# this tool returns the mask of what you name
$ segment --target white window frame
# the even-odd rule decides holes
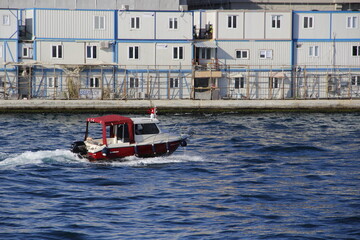
[[[58,86],[58,77],[55,77],[54,76],[46,78],[48,79],[48,83],[47,87],[50,88],[57,88]]]
[[[172,88],[179,88],[179,79],[177,78],[170,78],[169,81],[169,87]]]
[[[352,46],[352,56],[355,57],[360,57],[360,45],[356,45]]]
[[[0,58],[4,57],[3,56],[3,45],[0,45]]]
[[[319,57],[320,53],[320,49],[319,46],[315,45],[316,46],[309,46],[309,56],[312,57]]]
[[[260,56],[259,54],[260,59],[272,59],[273,57],[273,50],[271,49],[261,49],[260,51],[259,49]]]
[[[128,49],[128,59],[133,60],[139,60],[140,58],[140,47],[138,46],[129,46]]]
[[[131,17],[130,20],[130,29],[135,30],[141,29],[140,28],[141,24],[141,20],[139,16],[133,16],[135,17]]]
[[[236,29],[237,27],[237,23],[238,15],[228,15],[227,18],[227,28],[230,29]]]
[[[212,55],[212,53],[211,48],[200,48],[200,53],[201,59],[211,59]]]
[[[89,88],[100,88],[100,77],[90,77],[89,80]]]
[[[2,18],[2,25],[9,26],[10,24],[10,15],[3,15]]]
[[[355,86],[360,87],[360,75],[356,76],[352,76],[351,78],[351,82],[352,86]]]
[[[86,48],[86,58],[89,59],[96,59],[98,54],[97,51],[97,46],[93,45],[87,45]]]
[[[236,59],[249,59],[249,50],[245,49],[238,49],[236,50],[235,51],[235,55]],[[243,55],[246,54],[246,56]]]
[[[279,88],[280,84],[281,78],[271,77],[269,77],[269,88],[274,89],[275,89]]]
[[[358,20],[359,22],[358,18],[359,20],[358,16],[347,16],[346,21],[346,28],[349,29],[353,29],[358,28]]]
[[[172,17],[174,18],[169,18],[169,29],[173,30],[177,30],[178,28],[178,18],[176,17]]]
[[[312,16],[304,16],[303,19],[303,28],[306,29],[313,29],[314,27],[314,17]]]
[[[62,44],[57,44],[59,45],[52,45],[51,48],[51,58],[54,59],[63,59],[64,55],[64,49]],[[55,47],[55,51],[54,53],[54,49]],[[55,56],[54,54],[55,52]]]
[[[139,88],[139,78],[137,77],[130,77],[129,80],[129,88],[134,89]]]
[[[234,80],[234,89],[243,89],[247,86],[246,85],[245,77],[235,77]]]
[[[274,29],[280,29],[281,27],[282,15],[271,15],[271,27]]]
[[[173,47],[173,59],[176,60],[183,60],[184,58],[184,47],[180,46],[178,47]]]
[[[94,16],[94,30],[104,30],[106,29],[105,22],[105,16]]]

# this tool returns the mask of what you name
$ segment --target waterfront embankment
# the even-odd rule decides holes
[[[0,113],[17,112],[135,112],[142,112],[146,109],[156,106],[160,109],[162,113],[171,112],[190,112],[194,113],[199,112],[250,112],[273,111],[309,111],[318,112],[327,111],[331,112],[350,111],[360,111],[360,99],[338,100],[340,99],[314,100],[47,100],[34,99],[30,100],[0,100]]]

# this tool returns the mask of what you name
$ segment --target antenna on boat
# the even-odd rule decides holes
[[[157,108],[155,107],[151,108],[148,110],[148,113],[150,113],[150,117],[151,119],[155,119],[157,116]]]

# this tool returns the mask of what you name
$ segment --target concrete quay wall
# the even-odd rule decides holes
[[[0,113],[13,112],[102,112],[142,112],[146,109],[156,106],[162,112],[220,112],[273,111],[331,111],[335,112],[342,111],[360,111],[360,99],[352,100],[354,99],[344,100],[335,99],[323,100],[44,100],[35,99],[31,100],[0,100]]]

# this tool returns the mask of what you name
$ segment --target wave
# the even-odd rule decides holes
[[[135,167],[166,164],[174,163],[191,162],[203,162],[208,160],[202,156],[197,156],[191,155],[187,153],[167,156],[163,157],[145,158],[139,158],[135,156],[132,156],[121,159],[118,161],[94,162],[90,162],[86,159],[80,158],[75,154],[68,150],[62,149],[58,149],[51,151],[27,151],[23,153],[15,155],[16,154],[10,154],[0,153],[0,169],[9,168],[13,168],[22,166],[37,165],[60,163],[67,163],[65,164],[76,163],[101,164],[116,166],[131,166]]]
[[[60,162],[81,162],[85,160],[79,158],[68,150],[62,149],[42,151],[27,151],[20,154],[8,154],[2,153],[1,156],[2,162],[0,159],[0,168],[8,168],[29,165],[39,165],[47,163]]]

